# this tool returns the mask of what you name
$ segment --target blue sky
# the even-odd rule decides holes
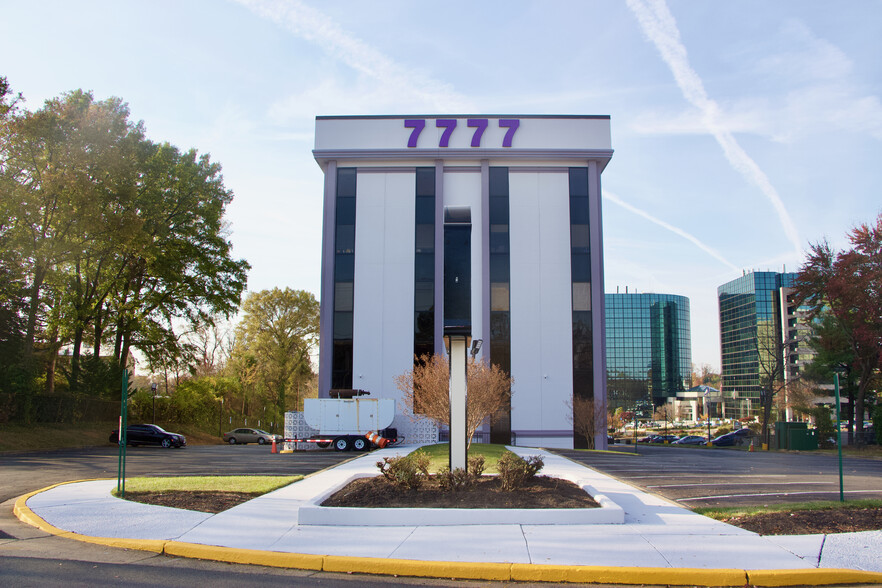
[[[693,363],[720,367],[716,288],[747,270],[797,270],[809,244],[825,237],[842,248],[847,230],[882,213],[882,59],[882,1],[833,2],[806,0],[715,2],[688,0],[444,2],[259,0],[43,1],[17,2],[1,0],[0,71],[35,110],[47,99],[77,88],[93,91],[98,100],[117,95],[129,103],[133,119],[144,121],[150,138],[206,152],[223,165],[225,184],[237,195],[228,212],[236,254],[252,263],[249,290],[287,286],[319,293],[322,175],[311,155],[315,115],[341,114],[610,114],[614,157],[603,175],[606,289],[679,294],[691,298]]]

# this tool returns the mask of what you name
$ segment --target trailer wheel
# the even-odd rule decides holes
[[[367,438],[355,438],[352,444],[353,450],[358,451],[364,451],[369,449],[369,444]]]
[[[330,446],[332,444],[329,442],[323,442],[319,441],[321,442],[316,442],[316,445],[320,448],[324,449]]]
[[[350,447],[350,443],[348,438],[344,437],[340,437],[334,440],[334,447],[336,451],[347,451]]]

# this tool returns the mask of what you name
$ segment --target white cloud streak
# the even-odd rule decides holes
[[[389,103],[408,104],[417,109],[426,109],[441,112],[470,110],[471,102],[447,84],[432,79],[419,71],[401,65],[374,47],[346,31],[325,14],[297,0],[236,0],[253,12],[276,23],[297,36],[322,48],[329,56],[351,68],[364,77],[374,80],[388,98]],[[348,95],[350,101],[359,97]]]
[[[699,110],[702,122],[707,131],[716,139],[730,165],[748,181],[760,190],[770,202],[778,217],[784,233],[792,245],[798,257],[802,257],[802,244],[796,228],[779,195],[767,176],[753,159],[743,150],[729,130],[723,125],[719,105],[709,98],[701,79],[690,65],[686,48],[681,40],[678,27],[664,0],[627,0],[628,6],[637,19],[644,33],[655,46],[670,69],[685,99]]]
[[[647,212],[636,207],[624,201],[616,195],[604,189],[602,193],[604,199],[614,203],[632,213],[642,217],[651,222],[687,240],[712,257],[725,265],[734,272],[738,272],[739,268],[729,261],[713,248],[707,245],[691,234],[651,215]]]

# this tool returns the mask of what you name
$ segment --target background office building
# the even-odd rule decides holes
[[[798,273],[751,272],[718,288],[722,362],[721,385],[724,415],[729,418],[761,417],[760,395],[762,378],[776,372],[779,379],[787,383],[797,378],[801,369],[815,353],[806,345],[812,331],[806,312],[795,303],[792,287]]]
[[[317,117],[314,157],[325,173],[319,377],[320,396],[327,396],[330,389],[355,388],[399,400],[395,425],[410,441],[416,438],[393,378],[413,367],[414,355],[444,351],[444,326],[470,326],[472,338],[484,340],[477,358],[499,365],[513,375],[515,386],[510,405],[485,429],[492,442],[561,447],[584,445],[584,438],[573,437],[572,397],[592,398],[598,409],[598,445],[605,445],[606,388],[600,174],[612,156],[608,116],[390,116],[386,117]]]
[[[607,390],[609,411],[621,407],[629,411],[636,411],[642,418],[650,418],[655,407],[662,405],[690,387],[692,367],[690,313],[689,299],[683,296],[651,293],[606,294]]]

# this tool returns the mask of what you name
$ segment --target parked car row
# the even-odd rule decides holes
[[[676,445],[707,445],[707,437],[696,435],[686,435],[682,437],[675,435],[663,435],[653,434],[638,439],[637,443],[654,443],[659,444],[667,442]],[[743,445],[748,442],[752,434],[751,430],[746,427],[735,431],[718,436],[712,439],[712,445],[722,447]]]

